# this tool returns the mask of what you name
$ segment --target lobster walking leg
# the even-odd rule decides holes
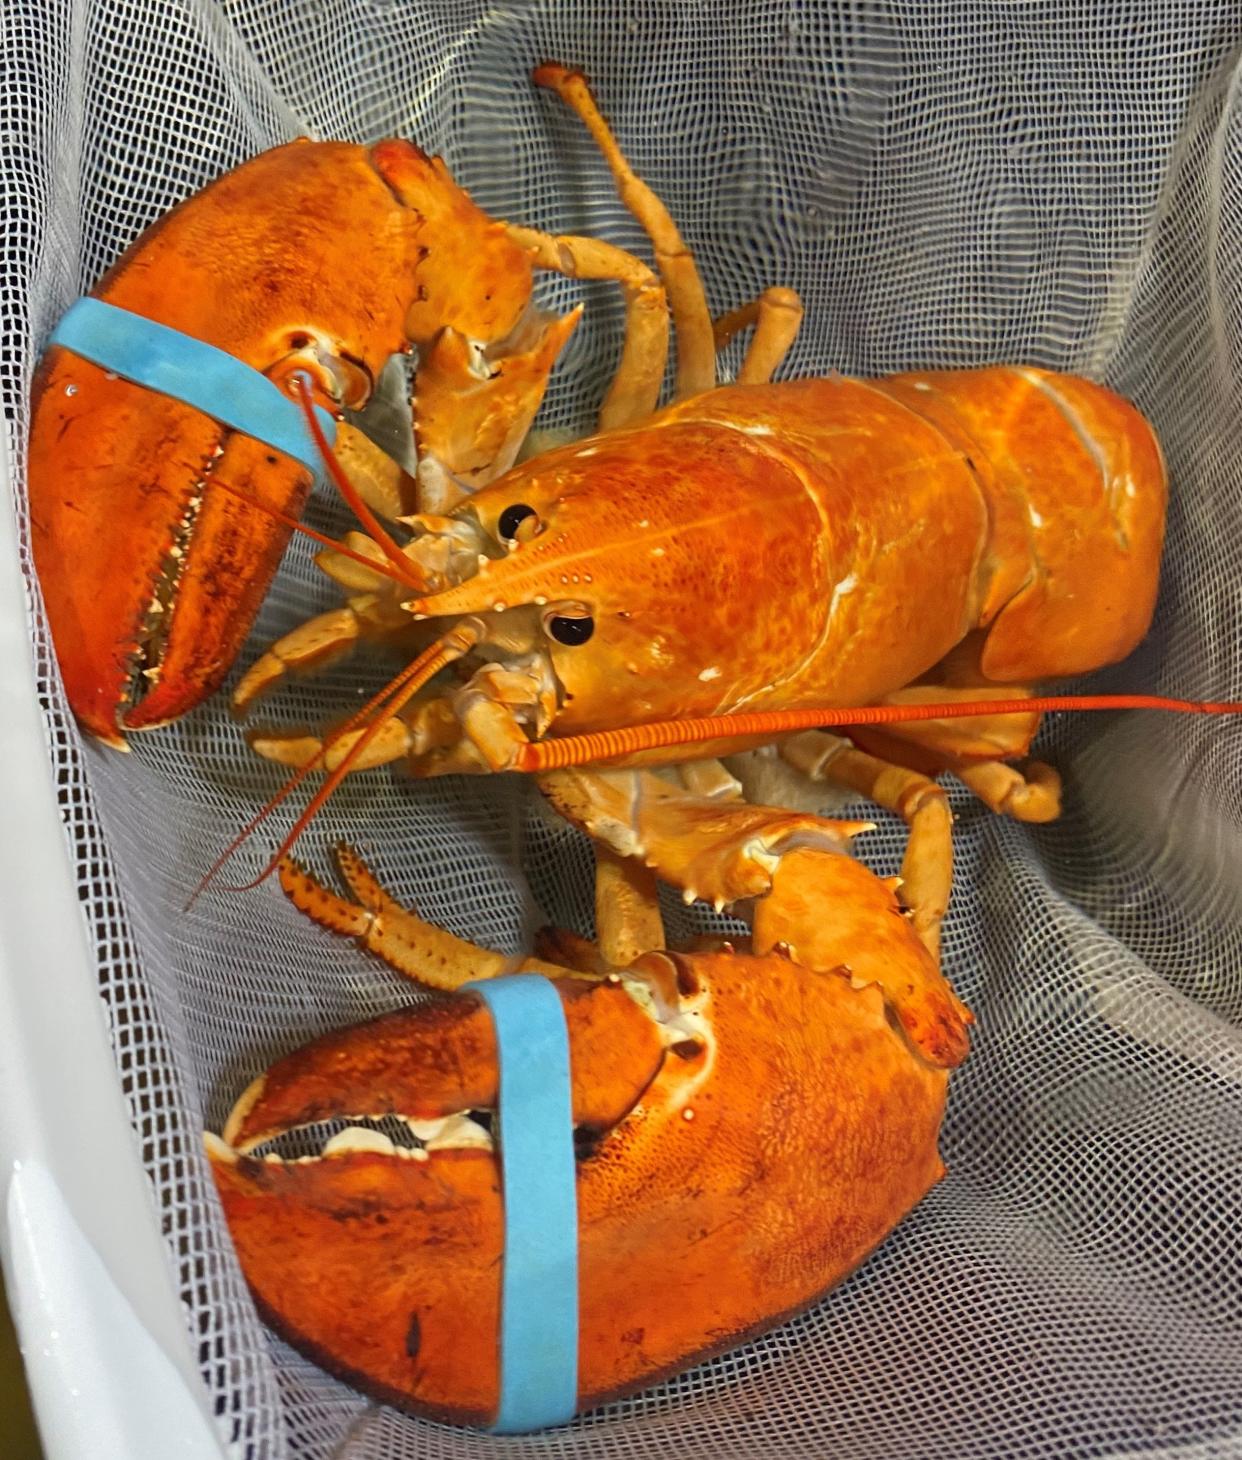
[[[769,382],[796,338],[803,316],[801,298],[791,289],[773,285],[756,298],[712,322],[715,347],[719,352],[739,333],[753,326],[754,332],[736,379],[737,384],[763,384]]]
[[[1031,761],[1021,768],[999,761],[989,761],[971,765],[952,766],[952,772],[991,810],[1023,822],[1042,823],[1057,819],[1061,809],[1061,776],[1050,766],[1040,761]]]
[[[290,857],[280,864],[280,885],[296,907],[317,924],[335,933],[354,938],[362,947],[382,958],[392,969],[431,989],[455,990],[473,979],[494,977],[514,971],[556,972],[553,966],[536,959],[517,959],[479,947],[419,918],[415,912],[398,904],[386,891],[352,846],[341,844],[334,849],[337,867],[355,900],[350,902],[328,889]]]
[[[678,773],[683,784],[692,794],[713,799],[729,801],[739,799],[743,794],[743,786],[720,759],[703,759],[684,762],[678,768]]]
[[[355,603],[339,609],[329,610],[305,622],[275,641],[245,673],[233,691],[232,707],[235,714],[242,716],[261,698],[268,694],[289,675],[304,675],[320,670],[347,656],[366,633],[366,622]]]
[[[508,236],[529,252],[538,267],[575,279],[615,280],[621,286],[627,311],[621,360],[600,408],[598,423],[601,430],[627,425],[651,415],[658,402],[669,346],[668,302],[664,287],[646,264],[618,247],[599,240],[570,235],[552,236],[530,228],[508,225]]]
[[[814,730],[791,738],[781,746],[781,755],[812,779],[846,787],[903,817],[910,831],[902,863],[902,901],[910,910],[915,931],[934,958],[940,959],[940,931],[952,888],[952,818],[944,791],[934,780],[906,767],[889,763],[854,747],[847,739]]]
[[[715,346],[705,292],[693,258],[668,210],[653,190],[634,173],[598,109],[583,75],[559,65],[551,64],[538,67],[532,75],[536,83],[552,90],[582,119],[613,174],[620,197],[646,231],[653,244],[658,270],[664,283],[676,333],[678,357],[676,395],[678,399],[712,389],[715,384]]]
[[[1044,763],[1030,760],[1023,771],[1008,762],[1024,758],[1038,729],[1040,715],[1028,713],[973,717],[968,720],[933,720],[849,731],[851,738],[878,757],[932,776],[948,771],[969,787],[990,810],[1024,821],[1041,822],[1055,819],[1060,813],[1060,777]],[[999,689],[960,664],[950,667],[951,682],[923,682],[886,696],[886,703],[899,704],[930,702],[949,704],[1008,696],[1028,697],[1032,691],[1020,686]]]
[[[626,968],[645,952],[665,946],[664,929],[658,903],[655,874],[638,860],[621,856],[601,844],[596,844],[595,916],[600,956],[609,967]]]

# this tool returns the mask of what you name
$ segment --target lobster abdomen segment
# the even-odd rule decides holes
[[[833,585],[816,641],[747,704],[865,703],[917,678],[972,631],[986,629],[980,668],[989,681],[1027,683],[1086,672],[1126,656],[1146,632],[1154,609],[1167,495],[1165,467],[1153,429],[1135,408],[1106,388],[1076,377],[1019,365],[964,371],[922,372],[867,382],[840,377],[710,392],[664,413],[656,422],[715,422],[742,433],[798,475],[819,508]]]
[[[1155,604],[1167,498],[1166,469],[1153,428],[1134,407],[1108,389],[1080,378],[1022,366],[999,366],[981,370],[912,373],[876,383],[877,388],[933,423],[969,454],[989,506],[989,544],[981,564],[979,627],[989,629],[980,658],[984,675],[997,682],[1029,682],[1087,672],[1126,656],[1146,633]]]

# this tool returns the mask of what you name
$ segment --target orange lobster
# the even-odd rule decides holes
[[[776,288],[712,325],[693,260],[661,203],[629,170],[579,75],[548,65],[535,74],[581,113],[653,244],[658,274],[610,246],[487,220],[436,164],[408,145],[299,144],[259,157],[163,220],[100,286],[107,301],[209,339],[297,392],[350,411],[367,403],[394,350],[417,347],[412,475],[343,422],[344,491],[367,528],[320,558],[351,598],[271,647],[237,686],[237,708],[367,636],[395,640],[416,656],[378,701],[376,715],[333,736],[256,736],[262,754],[331,773],[311,809],[348,770],[404,758],[416,772],[539,770],[545,795],[601,844],[596,948],[559,934],[540,949],[567,1008],[575,1067],[583,1317],[580,1402],[588,1405],[667,1373],[810,1302],[870,1250],[940,1174],[936,1145],[948,1070],[965,1056],[967,1015],[938,973],[938,934],[951,879],[950,814],[933,774],[949,767],[992,807],[1032,820],[1057,814],[1058,781],[1045,766],[1014,770],[1038,726],[1037,680],[1085,672],[1126,655],[1145,631],[1155,598],[1165,502],[1164,466],[1151,428],[1129,404],[1090,382],[1023,367],[769,384],[801,318],[796,296]],[[239,1251],[260,1301],[294,1342],[376,1393],[440,1417],[485,1421],[494,1410],[499,1198],[491,1150],[466,1115],[494,1101],[495,1062],[478,1009],[462,997],[331,1037],[275,1066],[243,1099],[211,1155]],[[238,650],[310,483],[310,472],[249,437],[55,349],[41,370],[30,469],[36,558],[70,700],[85,726],[108,741],[184,712],[219,684]],[[574,316],[548,325],[530,307],[531,265],[619,281],[627,294],[627,343],[595,437],[512,465]],[[716,762],[777,739],[779,762],[870,796],[910,823],[902,899],[841,853],[821,820],[743,802],[778,756]],[[285,887],[314,916],[426,978],[438,967],[450,984],[502,971],[494,957],[429,931],[347,857],[350,905],[286,864]],[[755,900],[752,946],[665,953],[650,874],[721,906]],[[254,1158],[267,1138],[311,1122],[387,1113],[433,1125],[415,1157],[353,1132],[305,1164]],[[737,383],[716,389],[716,348],[754,326]],[[681,788],[640,768],[590,773],[563,768],[583,761],[680,762]],[[656,415],[671,318],[678,332],[677,400]],[[923,721],[864,729],[866,703]],[[412,529],[405,546],[393,542],[370,508]],[[452,665],[459,681],[429,698],[418,692]],[[250,304],[256,273],[271,290],[257,318]],[[666,1311],[674,1273],[689,1301]],[[133,681],[154,687],[131,706]]]
[[[755,765],[711,761],[778,740],[781,761],[896,809],[911,825],[903,894],[933,952],[952,874],[947,799],[931,777],[949,768],[994,809],[1034,821],[1058,814],[1060,781],[1045,765],[1016,769],[1039,724],[1038,680],[1085,672],[1125,656],[1145,633],[1155,602],[1166,498],[1164,463],[1152,429],[1134,408],[1098,384],[1027,367],[918,372],[871,382],[839,377],[768,384],[796,329],[801,310],[791,292],[777,289],[712,326],[692,260],[661,203],[630,171],[579,75],[548,66],[537,73],[582,115],[651,240],[678,333],[678,400],[653,416],[632,379],[646,352],[628,341],[606,430],[521,463],[444,512],[406,516],[413,538],[400,548],[362,508],[371,536],[356,534],[318,560],[350,593],[349,603],[284,636],[247,671],[233,697],[242,713],[288,673],[319,664],[365,638],[390,638],[422,656],[395,684],[381,716],[325,740],[314,734],[252,736],[259,752],[302,768],[324,764],[333,774],[401,759],[417,774],[541,768],[593,760],[645,764],[695,757],[686,784],[730,798],[752,782]],[[967,720],[935,718],[868,729],[847,708],[879,702],[883,718],[966,710],[996,700],[997,712]],[[749,324],[755,331],[736,384],[715,387],[715,347]],[[452,660],[460,681],[429,699],[416,691]],[[804,729],[836,718],[847,738]]]
[[[602,839],[597,888],[599,946],[566,933],[544,933],[537,958],[514,960],[462,942],[395,905],[353,853],[342,849],[339,864],[356,902],[338,898],[288,861],[280,871],[287,893],[317,922],[356,939],[410,976],[443,990],[521,970],[554,979],[569,1027],[577,1200],[578,1408],[590,1408],[742,1341],[808,1305],[856,1266],[944,1173],[937,1147],[949,1069],[966,1055],[965,1014],[886,885],[844,851],[861,825],[737,804],[724,810],[638,771],[568,772],[547,776],[543,787],[559,810]],[[504,1194],[491,1133],[498,1088],[496,1035],[475,994],[447,995],[326,1036],[276,1062],[246,1090],[208,1152],[243,1269],[264,1314],[283,1335],[322,1365],[379,1398],[438,1420],[490,1424],[497,1413]],[[651,867],[666,881],[757,897],[749,946],[703,941],[691,951],[666,952]]]

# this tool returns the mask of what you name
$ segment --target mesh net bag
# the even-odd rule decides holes
[[[1224,0],[1082,0],[1017,6],[998,0],[548,3],[227,0],[31,0],[6,6],[0,367],[19,501],[30,373],[50,326],[131,240],[172,204],[254,153],[300,134],[367,140],[402,134],[439,153],[486,211],[546,229],[596,234],[642,254],[646,245],[577,120],[527,81],[531,64],[554,57],[584,68],[638,171],[662,196],[696,251],[715,313],[780,282],[802,293],[808,316],[785,375],[1023,361],[1104,379],[1156,422],[1171,469],[1172,499],[1160,608],[1143,648],[1094,683],[1201,698],[1242,699],[1242,494],[1238,488],[1242,331],[1238,11]],[[979,1019],[973,1053],[954,1081],[942,1146],[950,1173],[869,1263],[813,1310],[754,1344],[552,1433],[502,1443],[513,1456],[969,1456],[1242,1455],[1242,725],[1112,714],[1051,723],[1040,750],[1066,773],[1066,815],[1047,828],[1018,827],[956,797],[957,889],[945,932],[945,967]],[[83,743],[65,708],[34,579],[29,573],[32,643],[50,746],[116,1053],[203,1376],[224,1437],[242,1457],[455,1457],[493,1453],[499,1442],[375,1407],[286,1348],[255,1317],[201,1155],[201,1136],[262,1064],[313,1035],[407,1000],[396,975],[308,926],[274,889],[183,904],[209,862],[281,779],[245,749],[221,698],[120,756]],[[517,950],[544,919],[590,931],[591,857],[584,841],[540,816],[517,778],[420,783],[378,771],[353,779],[313,833],[358,841],[398,894],[459,935]],[[544,278],[541,297],[554,308],[585,298],[589,314],[555,376],[541,422],[585,430],[615,361],[622,312],[615,290]],[[265,642],[335,599],[295,541],[254,634]],[[363,683],[356,662],[282,697],[289,723],[316,721]],[[864,851],[878,871],[895,871],[904,835],[887,820]],[[344,520],[326,493],[309,518],[329,530]],[[673,933],[718,923],[677,906]]]

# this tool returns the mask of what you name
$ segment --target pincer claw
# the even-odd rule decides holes
[[[747,1339],[810,1304],[862,1260],[944,1173],[937,1146],[948,1075],[922,1058],[891,1025],[881,987],[856,988],[842,971],[814,972],[784,953],[746,954],[725,946],[694,953],[646,952],[625,968],[594,976],[550,969],[568,1026],[576,1166],[578,1269],[578,1407],[591,1408]],[[499,1080],[494,1031],[477,994],[450,994],[332,1034],[278,1061],[250,1087],[207,1149],[239,1257],[261,1309],[283,1335],[317,1361],[381,1400],[429,1417],[465,1424],[491,1424],[498,1406],[504,1192],[494,1141]],[[363,909],[388,917],[390,906],[354,865],[347,874]]]
[[[442,448],[467,453],[476,472],[502,469],[539,405],[554,358],[576,322],[528,319],[533,267],[525,249],[476,207],[439,162],[407,142],[391,140],[369,148],[345,143],[298,141],[251,159],[166,215],[137,240],[92,292],[112,320],[130,321],[135,369],[99,362],[73,334],[50,346],[34,379],[29,478],[33,551],[69,703],[85,730],[119,749],[128,730],[151,728],[178,718],[220,687],[248,634],[313,482],[318,460],[247,417],[243,427],[225,403],[265,394],[281,406],[298,379],[309,378],[317,404],[333,417],[365,409],[394,358],[421,347],[429,354],[442,331],[504,363],[512,336],[521,369],[505,382],[487,441],[450,439]],[[337,444],[391,514],[414,489],[410,474],[368,441],[353,418],[337,422]],[[201,400],[192,366],[178,380],[147,368],[152,322],[192,360],[227,362],[229,391]],[[455,377],[439,382],[438,409],[451,416]],[[433,420],[425,465],[441,449]]]

